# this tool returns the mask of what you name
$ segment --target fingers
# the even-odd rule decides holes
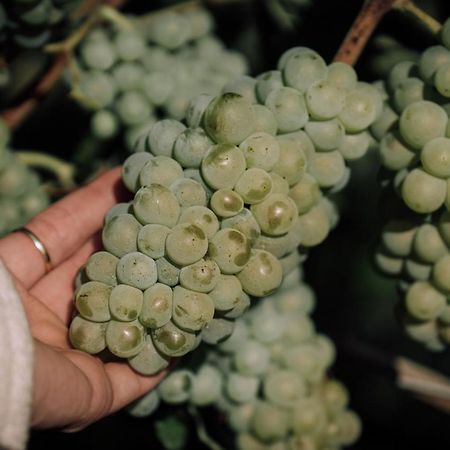
[[[50,309],[63,322],[68,325],[72,316],[75,279],[80,269],[86,262],[90,255],[101,248],[101,242],[100,235],[96,234],[87,241],[79,250],[58,266],[58,267],[42,278],[34,285],[30,291],[31,294],[36,297]]]
[[[101,229],[106,212],[119,201],[126,200],[129,195],[120,180],[120,168],[116,168],[109,171],[90,183],[65,197],[32,219],[26,226],[42,241],[50,256],[53,267],[56,267],[76,251],[95,233]],[[0,240],[0,254],[9,269],[20,282],[28,288],[34,285],[45,273],[45,262],[41,253],[37,250],[29,237],[22,233],[15,232]]]

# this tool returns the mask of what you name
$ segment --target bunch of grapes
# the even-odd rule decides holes
[[[326,372],[334,361],[335,351],[333,344],[328,338],[317,333],[309,316],[314,306],[315,298],[311,288],[299,280],[298,268],[285,279],[278,292],[259,302],[244,316],[237,320],[235,328],[230,338],[214,347],[207,347],[201,365],[196,360],[194,368],[188,363],[172,371],[156,389],[128,407],[129,414],[139,417],[147,416],[156,410],[161,400],[170,404],[181,404],[187,402],[197,407],[214,406],[225,415],[228,424],[235,435],[236,449],[243,450],[310,448],[314,449],[339,448],[352,444],[360,434],[360,421],[356,414],[348,409],[348,394],[346,388],[336,380],[328,378]]]
[[[376,262],[382,271],[400,278],[400,286],[402,294],[402,320],[409,335],[434,350],[443,349],[450,340],[450,308],[447,299],[450,289],[449,237],[448,227],[450,204],[450,128],[449,124],[450,72],[450,20],[446,20],[441,35],[442,44],[427,48],[416,63],[409,61],[400,62],[393,67],[387,79],[384,111],[381,117],[372,127],[373,134],[379,141],[379,155],[384,169],[380,177],[385,186],[384,202],[394,205],[385,208],[385,223],[381,238],[381,245],[376,254]]]
[[[202,340],[213,344],[231,335],[234,321],[249,305],[249,296],[260,297],[270,294],[280,285],[283,276],[300,263],[299,244],[304,250],[322,242],[337,220],[337,211],[325,194],[343,186],[348,178],[345,160],[363,155],[369,143],[367,129],[381,111],[382,102],[377,90],[368,84],[358,83],[353,68],[337,62],[328,66],[315,51],[301,47],[289,50],[281,57],[278,70],[262,74],[246,86],[244,96],[230,91],[215,98],[205,94],[194,99],[188,108],[186,124],[169,118],[158,122],[139,138],[137,152],[128,157],[123,166],[123,182],[134,195],[133,202],[116,205],[107,215],[103,232],[104,251],[92,255],[85,269],[87,280],[77,289],[75,302],[78,315],[72,322],[70,333],[73,346],[92,353],[98,353],[107,347],[115,356],[126,358],[138,372],[153,373],[166,365],[169,357],[183,355],[194,349]],[[249,86],[254,89],[251,103]]]
[[[4,235],[18,227],[23,226],[29,219],[49,205],[49,197],[42,188],[40,179],[36,172],[29,168],[16,157],[13,151],[8,148],[9,131],[4,123],[0,120],[0,207],[1,211],[0,220],[0,236]]]
[[[80,74],[76,84],[76,90],[85,105],[94,111],[91,120],[92,135],[100,139],[110,139],[123,129],[125,133],[125,143],[131,149],[137,136],[157,120],[158,116],[181,119],[185,116],[189,99],[201,93],[218,94],[231,75],[244,74],[248,69],[246,60],[240,53],[226,49],[220,40],[212,34],[213,20],[209,12],[203,9],[182,13],[172,12],[157,13],[149,19],[134,19],[135,26],[130,29],[120,29],[107,26],[93,30],[80,44],[78,62]]]

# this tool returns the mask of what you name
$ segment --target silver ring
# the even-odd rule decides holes
[[[35,247],[41,254],[44,260],[46,273],[50,271],[52,267],[51,260],[50,256],[45,246],[39,238],[32,231],[25,227],[23,227],[14,231],[23,233],[29,237],[33,243]]]

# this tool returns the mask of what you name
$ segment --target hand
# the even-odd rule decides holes
[[[51,258],[52,270],[47,273],[43,256],[34,246],[30,238],[23,233],[14,232],[0,240],[0,255],[13,276],[17,288],[21,295],[34,341],[34,385],[32,415],[32,426],[43,428],[63,427],[68,431],[77,430],[121,408],[150,390],[163,378],[164,372],[152,377],[139,375],[125,362],[102,362],[99,358],[71,348],[68,338],[68,329],[73,313],[73,301],[74,279],[79,269],[93,252],[100,249],[99,232],[102,228],[104,215],[117,201],[126,201],[127,194],[120,181],[120,169],[116,168],[61,200],[31,220],[27,226],[44,244]]]

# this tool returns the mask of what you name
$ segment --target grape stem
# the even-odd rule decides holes
[[[207,431],[203,420],[197,409],[193,405],[188,406],[188,411],[194,420],[196,425],[197,438],[211,450],[224,450],[218,443],[211,438]]]
[[[393,8],[402,11],[407,12],[419,19],[421,23],[425,25],[432,33],[437,35],[440,31],[443,25],[416,5],[410,0],[405,0],[403,1],[397,3],[399,4],[394,4]]]
[[[54,175],[63,189],[68,190],[72,189],[76,184],[74,179],[76,170],[74,165],[55,157],[45,153],[32,151],[17,151],[15,154],[21,162],[30,167],[42,169],[49,171]]]

